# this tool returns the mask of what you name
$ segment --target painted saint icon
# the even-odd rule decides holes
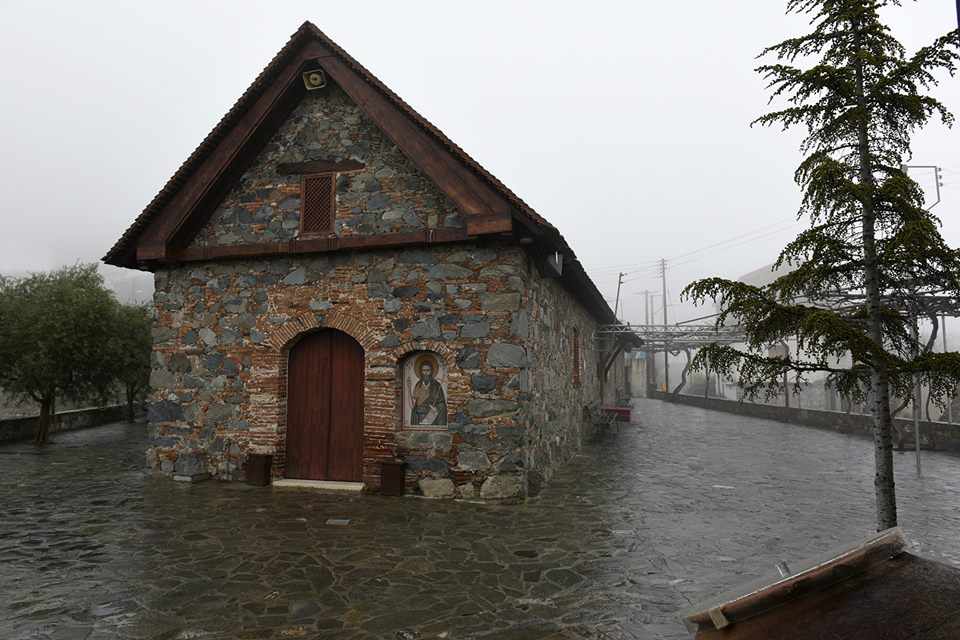
[[[446,397],[443,386],[437,377],[440,372],[440,368],[436,357],[431,354],[425,353],[413,359],[413,372],[417,379],[410,389],[410,426],[441,426],[447,424],[447,410]]]

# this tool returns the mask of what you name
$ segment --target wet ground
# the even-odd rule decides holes
[[[39,452],[27,443],[0,447],[0,639],[114,639],[444,638],[551,639],[688,638],[674,614],[693,601],[756,576],[771,575],[776,560],[794,561],[869,534],[873,529],[872,452],[870,440],[653,401],[639,401],[635,414],[640,420],[593,443],[537,497],[520,506],[495,506],[404,498],[333,495],[215,483],[184,485],[143,472],[143,427],[115,425],[55,436],[56,443]],[[960,458],[927,452],[923,478],[916,478],[911,455],[897,455],[901,522],[920,553],[960,566]]]

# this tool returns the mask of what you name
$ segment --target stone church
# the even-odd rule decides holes
[[[624,386],[623,344],[595,330],[617,319],[556,229],[312,24],[304,23],[132,224],[103,260],[111,264],[155,273],[155,317],[148,464],[168,474],[243,479],[249,454],[272,454],[274,479],[298,479],[377,491],[383,460],[404,459],[408,487],[450,497],[507,499],[533,495],[576,450],[590,425],[584,409],[598,403],[612,403]]]

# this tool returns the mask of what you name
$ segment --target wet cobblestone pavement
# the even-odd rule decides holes
[[[692,601],[759,575],[771,575],[776,560],[797,560],[866,535],[873,531],[872,450],[868,440],[653,401],[639,401],[635,413],[640,422],[601,438],[558,475],[541,496],[515,507],[407,499],[333,495],[215,483],[184,485],[144,472],[142,427],[115,425],[55,436],[56,442],[39,453],[29,443],[0,446],[0,638],[73,640],[140,639],[419,638],[537,640],[689,637],[674,615]],[[928,452],[922,479],[915,478],[911,455],[896,456],[902,523],[919,552],[960,566],[960,458]],[[326,523],[332,518],[350,519],[345,527]]]

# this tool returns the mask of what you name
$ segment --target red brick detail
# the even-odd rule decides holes
[[[334,328],[346,333],[358,341],[367,353],[377,348],[378,341],[374,332],[361,318],[352,314],[347,309],[334,309],[321,318],[317,314],[305,313],[285,323],[272,334],[269,339],[270,344],[277,350],[287,350],[291,344],[303,334],[321,328]]]
[[[419,351],[431,351],[443,356],[448,368],[452,368],[455,364],[455,353],[444,343],[437,341],[425,340],[427,341],[407,341],[394,348],[382,350],[382,353],[390,355],[393,359],[394,364],[398,364],[410,354]]]

